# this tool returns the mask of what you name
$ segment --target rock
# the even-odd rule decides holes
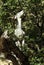
[[[0,58],[0,65],[13,65],[12,61],[4,58]]]

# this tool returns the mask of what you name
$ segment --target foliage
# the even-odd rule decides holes
[[[1,0],[0,3],[0,26],[4,32],[5,29],[8,29],[8,33],[9,31],[8,35],[12,38],[13,38],[18,39],[16,38],[15,38],[14,31],[16,27],[16,23],[17,25],[16,20],[15,20],[10,17],[14,17],[15,16],[17,12],[21,11],[23,8],[24,12],[24,15],[22,17],[22,28],[25,32],[25,37],[24,35],[25,43],[24,47],[22,47],[22,49],[23,53],[27,55],[29,57],[29,61],[30,65],[44,65],[44,57],[43,59],[44,55],[44,0]]]

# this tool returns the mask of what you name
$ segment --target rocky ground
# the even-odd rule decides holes
[[[12,61],[5,58],[3,54],[4,53],[0,54],[0,65],[13,65]]]
[[[6,59],[2,58],[0,58],[0,65],[13,65],[11,60]]]

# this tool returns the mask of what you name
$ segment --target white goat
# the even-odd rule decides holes
[[[26,33],[22,30],[21,25],[21,16],[23,15],[24,11],[23,10],[19,12],[18,12],[15,17],[16,20],[17,18],[18,23],[17,28],[15,30],[15,34],[18,38],[24,34]]]

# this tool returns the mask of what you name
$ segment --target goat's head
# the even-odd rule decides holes
[[[23,15],[24,11],[23,10],[19,12],[18,12],[15,17],[16,20],[17,17],[17,19],[21,17]]]

